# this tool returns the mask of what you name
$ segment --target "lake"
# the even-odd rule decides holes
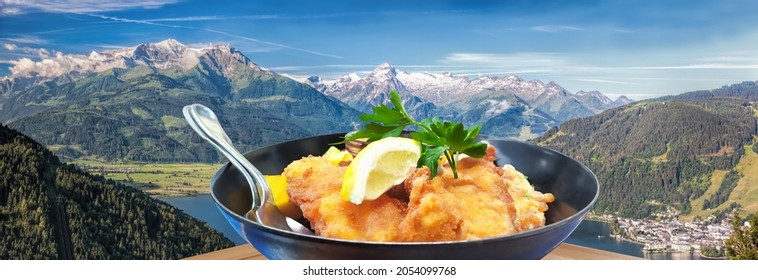
[[[588,220],[585,219],[565,242],[569,243],[598,249],[608,251],[649,259],[658,260],[676,260],[701,259],[698,253],[692,253],[656,252],[654,253],[642,251],[643,245],[637,243],[610,238],[611,228],[610,224],[604,222]]]
[[[584,220],[573,233],[565,242],[597,249],[608,251],[650,259],[660,260],[683,259],[700,259],[698,254],[694,253],[648,253],[642,251],[643,245],[626,241],[614,239],[609,236],[611,229],[609,224],[597,221]],[[222,215],[209,195],[198,195],[200,196],[178,197],[168,197],[160,199],[182,210],[186,213],[196,218],[206,222],[212,227],[218,230],[231,240],[238,245],[244,244],[247,242],[235,232]]]

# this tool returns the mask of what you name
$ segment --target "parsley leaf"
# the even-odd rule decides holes
[[[373,113],[360,116],[361,121],[367,122],[362,130],[347,135],[341,143],[366,138],[370,141],[375,141],[387,137],[398,137],[407,125],[416,125],[420,128],[411,134],[412,138],[420,142],[421,146],[421,155],[417,163],[418,167],[425,166],[429,167],[432,177],[437,175],[440,156],[444,155],[451,167],[455,178],[458,178],[457,167],[457,159],[460,154],[465,154],[472,157],[480,158],[484,156],[486,152],[487,144],[475,141],[482,127],[478,125],[467,128],[461,123],[455,123],[438,119],[440,118],[425,119],[419,122],[412,119],[404,108],[399,94],[395,91],[390,91],[390,101],[392,108],[383,104],[372,108]]]
[[[445,151],[445,147],[441,146],[432,146],[422,145],[421,151],[421,155],[417,163],[417,167],[426,166],[430,169],[432,177],[436,176],[438,168],[439,160],[441,156]]]
[[[355,133],[347,135],[341,143],[364,138],[368,138],[369,141],[374,141],[388,137],[396,137],[400,135],[405,127],[409,125],[415,124],[415,122],[408,114],[402,104],[399,94],[394,91],[390,91],[390,98],[393,108],[383,104],[372,108],[373,114],[364,114],[360,116],[361,121],[368,122],[361,131],[360,130]]]

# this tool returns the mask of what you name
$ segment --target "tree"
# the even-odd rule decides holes
[[[748,222],[749,226],[743,228],[740,224],[741,218],[735,216],[733,223],[733,228],[734,232],[730,238],[726,242],[726,254],[729,259],[748,260],[758,260],[758,215],[754,215]]]

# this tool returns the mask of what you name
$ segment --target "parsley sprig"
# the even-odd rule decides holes
[[[477,158],[481,158],[485,155],[487,144],[474,141],[481,129],[480,125],[464,128],[463,124],[440,120],[439,118],[425,119],[419,122],[412,119],[403,106],[398,92],[390,90],[390,99],[393,109],[384,104],[372,108],[373,114],[363,114],[360,118],[363,122],[368,122],[363,129],[346,136],[344,142],[366,138],[370,141],[375,141],[387,137],[398,137],[407,126],[416,125],[419,129],[411,134],[412,138],[421,143],[421,155],[417,163],[417,167],[426,166],[430,168],[432,178],[437,175],[439,158],[444,155],[452,170],[455,178],[458,178],[457,167],[458,157],[462,154]]]

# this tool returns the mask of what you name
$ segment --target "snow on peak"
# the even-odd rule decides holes
[[[480,76],[473,79],[463,76],[456,76],[449,72],[440,73],[420,72],[408,72],[397,69],[389,63],[385,62],[378,66],[367,76],[362,78],[354,73],[345,75],[337,79],[329,80],[310,81],[309,84],[327,94],[334,95],[357,86],[364,87],[370,85],[374,88],[387,89],[386,85],[393,89],[405,89],[411,92],[416,96],[434,102],[441,102],[450,101],[452,96],[461,97],[475,95],[485,91],[491,92],[502,91],[513,93],[523,98],[533,99],[545,92],[553,95],[558,94],[567,95],[568,93],[561,87],[555,83],[544,84],[538,80],[524,80],[517,76],[513,75],[502,77]]]
[[[550,82],[544,85],[545,89],[545,92],[549,95],[553,95],[568,96],[569,93],[562,87],[553,81],[550,81]]]
[[[141,61],[148,65],[161,69],[166,69],[172,67],[179,67],[183,69],[188,69],[193,67],[199,63],[198,57],[203,53],[201,51],[189,48],[178,42],[172,39],[168,39],[157,43],[147,43],[141,44],[134,48],[131,58],[135,60]]]
[[[612,100],[603,94],[598,91],[584,91],[580,90],[574,94],[578,97],[588,98],[592,98],[604,104],[609,105],[614,102]]]
[[[172,38],[170,38],[165,40],[154,44],[155,45],[164,48],[175,50],[186,48],[186,46],[184,45]]]
[[[538,80],[525,80],[515,75],[511,75],[503,77],[491,76],[481,76],[474,78],[469,78],[465,76],[456,76],[449,72],[438,73],[422,72],[408,72],[397,69],[389,63],[384,62],[363,78],[354,73],[344,75],[337,79],[327,80],[319,78],[311,78],[306,83],[326,94],[340,98],[354,99],[356,93],[360,93],[363,98],[377,98],[391,90],[406,91],[419,98],[441,105],[445,105],[449,103],[483,94],[489,96],[501,94],[512,94],[528,102],[543,102],[545,96],[561,100],[572,97],[587,99],[581,96],[592,96],[586,101],[596,103],[592,100],[596,99],[603,103],[600,107],[607,107],[611,101],[600,92],[578,92],[576,96],[554,82],[544,83]],[[495,99],[487,99],[488,108],[487,114],[499,114],[509,109],[514,105],[506,101],[499,101]]]
[[[99,72],[114,68],[125,68],[142,65],[163,69],[174,67],[188,69],[197,65],[201,56],[213,51],[232,57],[237,61],[253,67],[256,66],[235,49],[227,45],[213,45],[199,49],[188,47],[173,39],[169,39],[155,43],[145,43],[132,47],[99,52],[93,51],[86,55],[82,54],[64,54],[57,51],[54,56],[44,57],[38,61],[26,57],[11,61],[10,74],[9,78],[22,77],[34,77],[44,79],[50,79],[73,72],[86,73]]]
[[[369,76],[373,76],[387,78],[391,78],[397,75],[397,71],[390,63],[386,62],[384,62],[384,63],[380,65],[372,71],[369,75]]]
[[[385,62],[381,64],[376,68],[379,69],[392,69],[394,68],[389,62]]]
[[[361,77],[356,73],[355,73],[346,74],[346,75],[342,77],[348,81],[357,81],[361,79]]]

